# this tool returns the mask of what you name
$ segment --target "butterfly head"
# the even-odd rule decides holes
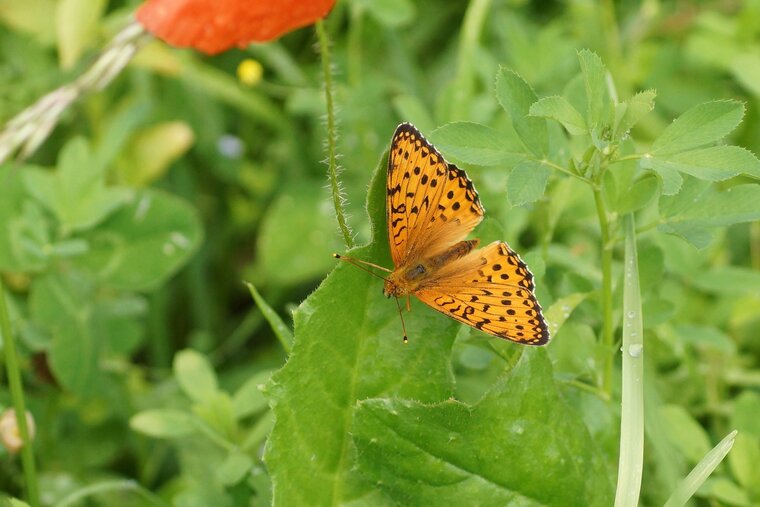
[[[389,278],[384,281],[383,293],[387,298],[394,297],[398,298],[404,295],[400,287],[392,280]]]

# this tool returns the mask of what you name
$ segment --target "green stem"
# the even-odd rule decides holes
[[[611,395],[612,388],[614,335],[613,314],[612,271],[612,245],[607,211],[599,186],[594,186],[593,191],[600,227],[602,248],[601,252],[602,272],[602,299],[603,321],[601,341],[604,349],[604,358],[602,372],[601,386],[602,390],[607,396]]]
[[[23,388],[15,344],[8,311],[6,304],[5,291],[0,278],[0,335],[3,344],[9,388],[16,415],[17,424],[22,441],[21,457],[26,487],[27,499],[29,504],[33,507],[39,507],[40,502],[33,448],[31,444],[27,422]]]
[[[581,181],[588,183],[591,182],[586,178],[573,172],[564,167],[550,161],[546,159],[538,159],[534,158],[530,159],[537,163],[541,164],[575,178]]]
[[[644,428],[644,359],[643,324],[634,221],[632,214],[623,217],[625,242],[623,312],[624,310],[622,340],[623,345],[622,366],[622,400],[619,465],[615,507],[638,507],[643,469]]]
[[[352,248],[354,244],[343,210],[343,199],[338,178],[338,172],[336,152],[337,136],[335,115],[333,101],[333,89],[329,41],[324,21],[319,19],[316,23],[316,29],[319,41],[322,63],[326,105],[327,139],[328,161],[328,172],[332,194],[332,198],[337,220],[347,248]]]
[[[455,120],[469,119],[469,101],[472,97],[474,80],[473,63],[476,59],[475,54],[483,26],[492,0],[471,0],[465,13],[459,44],[459,49],[454,89],[453,106],[450,112],[450,119]]]

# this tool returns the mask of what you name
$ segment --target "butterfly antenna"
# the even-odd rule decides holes
[[[398,297],[395,298],[396,301],[402,325],[403,337],[403,342],[404,344],[408,344],[408,338],[405,326],[402,309],[401,304],[399,301]]]
[[[345,261],[381,279],[385,280],[385,277],[379,275],[371,270],[366,268],[365,265],[371,266],[378,269],[382,270],[386,272],[392,272],[389,269],[375,264],[350,257],[340,255],[336,253],[333,253],[332,256],[337,259]]]

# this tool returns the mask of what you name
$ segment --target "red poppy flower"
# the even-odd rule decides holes
[[[243,47],[251,42],[262,42],[272,40],[289,31],[311,24],[327,15],[336,0],[147,0],[136,12],[137,20],[151,33],[171,45],[181,47],[191,47],[209,54],[215,54],[237,45]]]

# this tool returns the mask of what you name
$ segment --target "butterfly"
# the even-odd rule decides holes
[[[449,162],[409,123],[403,123],[397,127],[391,142],[388,160],[386,210],[389,245],[394,266],[393,270],[362,261],[357,261],[389,272],[382,289],[386,297],[395,297],[401,313],[399,298],[412,295],[437,311],[488,334],[526,345],[545,345],[550,339],[548,327],[534,293],[533,275],[518,255],[504,241],[496,241],[478,250],[479,239],[464,239],[483,219],[485,211],[473,184],[464,171]],[[335,254],[337,258],[352,261],[356,260]],[[408,340],[404,329],[404,342]]]

